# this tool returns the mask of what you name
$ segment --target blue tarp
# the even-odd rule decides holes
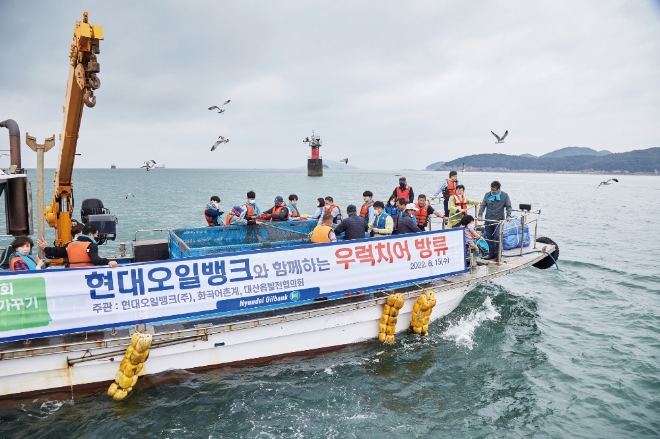
[[[521,221],[518,217],[513,217],[511,222],[503,222],[504,228],[502,242],[503,250],[508,250],[521,247],[522,232],[521,231]],[[524,225],[524,246],[529,246],[531,241],[528,225]],[[496,234],[499,234],[499,230],[497,230]]]

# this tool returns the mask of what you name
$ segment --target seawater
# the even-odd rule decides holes
[[[236,438],[529,437],[658,437],[660,433],[660,271],[657,260],[660,201],[660,178],[651,176],[619,176],[620,183],[595,189],[608,175],[461,173],[469,198],[481,199],[496,178],[515,203],[530,203],[542,212],[538,235],[550,237],[560,245],[560,271],[528,269],[475,287],[452,314],[432,324],[427,339],[399,333],[393,346],[370,342],[311,357],[290,357],[256,367],[220,369],[199,374],[175,369],[154,378],[143,379],[129,399],[118,404],[102,392],[83,396],[45,396],[5,402],[0,410],[0,436],[15,438],[54,437],[118,438]],[[343,209],[350,203],[360,205],[363,190],[372,190],[378,199],[386,199],[397,184],[398,175],[405,175],[416,193],[432,194],[446,173],[415,171],[326,170],[324,178],[308,178],[304,170],[78,170],[74,171],[76,211],[84,198],[100,198],[119,220],[117,241],[107,244],[101,253],[116,254],[119,242],[130,244],[136,229],[204,226],[203,209],[211,195],[220,195],[224,209],[244,201],[246,190],[255,189],[261,209],[268,208],[276,195],[298,194],[302,212],[313,213],[316,198],[331,195]],[[48,201],[52,195],[52,182],[46,191]]]

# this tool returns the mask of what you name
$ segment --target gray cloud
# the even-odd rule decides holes
[[[121,167],[137,167],[149,157],[173,167],[296,167],[304,164],[308,151],[301,139],[319,128],[324,142],[322,156],[336,160],[347,156],[360,168],[421,168],[431,162],[474,153],[496,152],[540,154],[569,145],[621,151],[659,146],[660,90],[660,8],[657,2],[484,2],[480,3],[366,2],[71,2],[67,3],[4,1],[0,4],[3,25],[0,29],[0,119],[14,118],[25,131],[40,138],[59,132],[68,65],[68,49],[75,21],[88,9],[91,22],[103,25],[106,39],[101,44],[101,85],[96,108],[84,110],[77,165],[83,167],[107,167],[112,161]],[[489,130],[511,132],[506,144],[494,146]],[[224,115],[206,111],[206,107],[232,99]],[[210,154],[209,148],[220,133],[231,142]],[[25,146],[26,166],[34,166],[35,159]],[[56,166],[56,152],[47,153],[47,166]],[[6,134],[0,133],[0,150],[8,145]]]

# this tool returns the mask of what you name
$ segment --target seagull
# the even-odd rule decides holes
[[[156,163],[154,160],[148,160],[144,162],[145,164],[146,165],[139,167],[142,168],[146,168],[147,171],[149,171],[155,167]]]
[[[228,143],[229,141],[230,140],[223,137],[224,136],[219,136],[218,139],[213,145],[211,149],[211,151],[213,151],[220,145],[224,143]]]
[[[342,162],[346,164],[348,164],[349,159],[348,158],[344,158],[346,159],[343,159],[339,161],[341,163]]]
[[[508,129],[501,138],[496,134],[492,131],[490,132],[497,138],[497,142],[495,142],[496,144],[503,143],[504,143],[504,140],[508,134]]]
[[[227,101],[223,103],[221,107],[213,106],[209,107],[208,110],[212,110],[215,109],[219,110],[218,113],[220,114],[225,112],[224,106],[229,103],[231,102],[231,100],[227,100]]]
[[[133,197],[135,196],[131,193],[127,193],[129,194],[126,194],[126,198],[127,200],[129,196]]]
[[[614,183],[618,183],[618,179],[614,178],[601,182],[598,186],[597,189],[602,185],[610,185]]]

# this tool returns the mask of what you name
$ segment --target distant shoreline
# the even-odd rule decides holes
[[[617,171],[554,171],[532,170],[515,170],[495,168],[469,168],[462,172],[478,172],[501,173],[532,173],[555,174],[582,174],[605,175],[637,175],[656,176],[660,176],[660,173],[639,172]],[[434,172],[447,172],[453,170],[460,171],[460,167],[442,167],[435,170]]]

